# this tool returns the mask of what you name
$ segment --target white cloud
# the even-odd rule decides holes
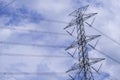
[[[44,17],[50,19],[56,20],[67,21],[69,22],[71,17],[68,16],[68,14],[82,5],[90,4],[89,11],[90,12],[98,12],[95,23],[94,24],[95,27],[118,41],[120,40],[119,33],[120,35],[119,26],[120,17],[119,14],[119,4],[120,0],[115,0],[105,1],[101,0],[95,1],[94,0],[90,1],[79,1],[82,3],[76,3],[76,1],[68,0],[22,0],[21,1],[17,1],[11,6],[13,7],[17,7],[26,6],[26,7],[39,13]],[[5,70],[9,70],[9,69],[12,64],[13,68],[15,68],[15,65],[19,64],[17,63],[22,63],[26,65],[20,68],[16,68],[22,71],[37,71],[38,68],[46,67],[48,67],[47,71],[48,70],[57,72],[58,71],[64,71],[68,68],[69,69],[68,65],[70,65],[68,59],[60,59],[34,58],[19,57],[17,58],[9,57],[5,57],[6,59],[5,61],[3,56],[0,60],[0,63],[3,64],[0,70],[0,71]],[[29,47],[13,46],[14,47],[8,46],[7,49],[2,49],[3,52],[10,52],[26,54],[26,53],[31,54],[57,54],[64,55],[64,49],[59,49],[61,50],[55,49],[57,50],[52,49],[42,48]],[[18,28],[22,26],[24,28],[35,29],[39,30],[38,29],[46,31],[64,32],[63,29],[67,24],[60,24],[42,21],[43,22],[41,22],[37,24],[29,22],[22,22],[22,24],[18,26],[14,26],[15,27]],[[33,35],[29,34],[32,36],[27,37],[30,42],[33,40],[34,43],[47,44],[53,44],[64,45],[64,43],[68,42],[70,38],[71,37],[61,36],[46,35],[40,36],[42,35],[35,36],[37,37],[35,41],[33,38],[34,38]],[[111,40],[104,38],[106,37],[102,37],[99,42],[97,48],[104,52],[108,53],[111,56],[119,60],[120,59],[119,56],[120,56],[119,51],[119,47],[115,44],[113,44]],[[116,63],[115,63],[106,57],[106,60],[102,63],[104,64],[102,68],[101,67],[101,71],[110,74],[110,76],[117,78],[115,79],[119,78],[120,68],[119,70],[120,65]],[[18,40],[22,37],[19,34],[24,32],[20,31],[21,32],[18,31],[14,32],[10,30],[1,30],[0,34],[1,40],[9,40],[10,39],[14,41],[20,41]],[[98,57],[105,57],[95,52],[93,56]],[[89,30],[89,33],[92,34],[100,34],[97,32]],[[0,22],[7,20],[4,18],[0,20]],[[15,35],[18,37],[13,37],[13,35]],[[11,80],[14,80],[14,78],[11,78]],[[56,79],[57,78],[53,78],[52,80]],[[21,40],[20,42],[25,42]],[[41,67],[41,65],[45,65],[43,66]],[[10,27],[14,27],[12,26],[10,26]],[[98,5],[99,2],[99,7]]]

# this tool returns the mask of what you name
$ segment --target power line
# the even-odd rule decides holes
[[[44,47],[55,48],[65,48],[67,46],[59,45],[51,45],[39,44],[34,44],[30,43],[32,44],[24,43],[12,42],[4,41],[0,41],[0,44],[13,45],[28,46],[40,47]]]
[[[0,41],[0,44],[15,45],[28,46],[34,46],[39,47],[43,47],[56,48],[66,48],[68,46],[62,45],[48,45],[34,44],[26,44],[28,43],[24,44],[22,43],[18,43],[10,42]],[[111,57],[104,52],[101,51],[97,49],[93,49],[95,50],[101,54],[102,54],[112,60],[118,63],[119,65],[120,63],[120,61],[117,60]],[[7,54],[6,53],[6,55],[7,55]],[[21,54],[21,56],[22,56],[22,55]]]
[[[45,19],[41,19],[41,21],[52,22],[65,24],[68,24],[68,22],[64,21],[57,20]]]
[[[106,52],[103,52],[97,49],[94,50],[96,51],[103,55],[107,57],[113,61],[119,64],[120,64],[120,61],[114,58],[113,58],[105,53]]]
[[[0,75],[65,75],[65,72],[0,72]]]
[[[3,7],[0,9],[2,10],[14,3],[16,0],[13,0],[7,4]]]
[[[97,49],[90,44],[88,44],[89,46],[99,53],[105,56],[115,62],[119,64],[120,64],[120,61],[116,59],[111,57],[112,56],[106,55],[108,54]]]
[[[34,33],[32,32],[37,33],[43,33],[56,35],[66,35],[66,36],[68,35],[64,33],[52,32],[39,30],[34,30],[26,29],[28,30],[22,29],[18,29],[15,27],[0,27],[0,29],[4,29],[15,30],[24,31]]]
[[[91,25],[86,22],[85,23],[87,24],[93,29],[95,30],[104,36],[109,39],[113,42],[119,45],[120,47],[120,43],[114,39],[107,35],[102,32]],[[61,21],[57,21],[58,23],[61,22],[59,23],[64,22],[64,24],[65,24],[69,23],[64,21],[59,22]],[[57,22],[54,20],[50,20],[49,18],[49,21]],[[42,19],[45,21],[47,21],[47,19]]]
[[[38,45],[38,44],[21,44],[21,43],[8,43],[8,42],[0,42],[0,43],[2,43],[2,44],[5,43],[6,44],[28,45],[28,46],[31,45],[31,46],[39,46],[39,47],[56,47],[57,48],[58,46],[52,46],[52,45]],[[120,43],[113,39],[107,35],[95,28],[91,24],[90,27],[97,31],[98,32],[105,36],[106,38],[110,39],[112,41],[120,46]],[[118,61],[116,59],[114,59],[108,55],[100,51],[100,50],[94,49],[100,53],[104,55],[112,60],[120,64],[120,61]],[[49,21],[50,22],[64,23],[67,24],[68,22],[65,22],[65,21],[59,21],[59,20],[42,19],[43,21]],[[9,3],[3,7],[3,9],[7,7],[16,1],[16,0],[14,0]],[[43,32],[43,33],[53,33],[53,34],[57,34],[57,33],[54,33],[54,32],[44,32],[44,31],[41,31],[41,32]],[[29,30],[29,32],[40,32],[40,31]],[[12,30],[16,30],[12,28],[8,28]],[[59,46],[59,49],[61,47],[62,48],[63,46]],[[61,34],[61,33],[58,33],[58,34]],[[63,34],[63,33],[62,33]],[[66,34],[65,34],[66,35]]]
[[[89,23],[85,22],[87,24],[93,29],[95,30],[107,38],[110,39],[113,42],[120,46],[120,43],[114,39],[109,36],[103,33],[104,33],[97,29],[91,25]],[[68,22],[61,21],[61,22],[60,21],[56,21],[61,23],[61,22],[64,22],[66,25]],[[47,19],[43,19],[44,21],[47,21]],[[55,20],[51,20],[52,21],[55,22]],[[50,21],[50,20],[49,20]]]
[[[63,35],[68,35],[64,33],[51,32],[46,31],[34,30],[29,30],[19,29],[25,31],[34,32],[39,33],[37,32],[42,33],[54,34]],[[56,20],[44,19],[42,19],[40,20],[52,22],[62,23],[66,23],[68,22]],[[18,0],[13,0],[7,4],[3,7],[0,9],[2,10],[7,7],[14,3],[14,2]],[[0,28],[4,29],[2,28],[6,29],[17,30],[17,29],[13,27],[11,28],[10,28],[6,27],[8,28],[4,27],[0,27]],[[19,15],[17,16],[21,16],[23,15]],[[25,17],[24,15],[23,17]]]
[[[97,29],[91,25],[90,25],[87,22],[84,23],[88,24],[92,28],[103,35],[107,38],[114,42],[114,43],[118,44],[120,46],[120,43]],[[68,22],[65,22],[65,21],[60,21],[60,20],[51,20],[51,19],[40,19],[44,21],[49,21],[49,22],[65,23],[65,24],[68,24]],[[7,4],[3,7],[3,9],[14,3],[16,0],[11,1],[10,3]],[[32,31],[31,29],[30,32],[38,32],[38,31]],[[43,32],[43,33],[52,33],[52,32]],[[58,34],[63,34],[63,33],[58,33]],[[57,34],[56,32],[55,34]],[[54,34],[54,32],[53,33]],[[40,31],[39,31],[40,32]],[[42,32],[42,31],[41,31]]]
[[[30,73],[26,72],[20,73],[10,73],[2,72],[4,73],[0,73],[0,74],[7,75],[46,75],[55,74],[53,73]],[[120,43],[108,36],[100,31],[93,27],[92,28],[94,29],[109,39],[120,46]],[[108,55],[107,55],[104,53],[96,49],[95,50],[104,55],[116,62],[120,64],[120,62],[115,59],[114,59]],[[22,44],[23,45],[30,45],[35,46],[39,46],[41,45],[33,44]],[[47,47],[55,47],[57,46],[46,45],[48,46],[42,45],[40,46]],[[13,44],[22,45],[20,44],[22,43],[4,43],[7,44]],[[7,5],[5,6],[10,6],[8,5],[12,4],[12,2]],[[65,22],[61,22],[57,21],[55,22],[63,23]],[[14,1],[16,0],[12,0]],[[49,19],[48,21],[50,21]],[[47,21],[47,20],[46,19],[46,21]],[[2,43],[2,42],[1,41],[1,43]],[[61,46],[60,45],[60,47],[61,47]]]
[[[95,30],[106,37],[107,38],[109,39],[120,46],[120,43],[114,39],[107,35],[102,32],[91,25],[89,23],[85,22],[87,24],[93,29]]]
[[[0,44],[15,45],[28,46],[34,46],[39,47],[43,47],[56,48],[66,48],[68,46],[62,45],[48,45],[34,44],[29,44],[25,43],[27,44],[20,43],[10,42],[0,41]],[[94,48],[94,50],[95,50],[101,54],[102,54],[112,60],[118,63],[119,65],[120,63],[120,61],[117,60],[113,58],[106,54],[106,53]],[[6,53],[6,55],[7,55],[7,54]],[[22,56],[22,55],[21,54],[21,56]],[[26,56],[27,56],[27,55],[26,54]]]
[[[64,33],[52,32],[46,31],[34,30],[30,30],[18,29],[14,27],[0,27],[2,29],[6,29],[15,30],[19,30],[31,32],[42,33],[52,34],[57,35],[68,35]],[[95,30],[103,35],[107,38],[109,39],[120,46],[120,43],[115,40],[102,32],[97,29],[91,25],[88,25]],[[50,21],[54,21],[56,20],[52,20]],[[66,23],[66,22],[65,21],[65,23]],[[88,24],[88,23],[87,22],[87,24]]]
[[[29,32],[42,33],[50,34],[57,35],[66,35],[67,37],[67,34],[65,33],[52,32],[47,31],[35,30],[28,30],[22,29],[18,29],[14,27],[0,27],[0,29],[5,29],[16,30],[20,30]],[[113,39],[107,35],[103,33],[97,29],[93,27],[90,28],[92,28],[106,37],[112,41],[120,46],[120,43]],[[53,21],[55,20],[50,20]],[[66,22],[65,21],[65,23],[66,23]]]
[[[120,46],[120,43],[114,39],[107,35],[102,32],[91,25],[86,22],[85,23],[87,24],[93,29],[95,30],[104,36],[109,39],[113,42]],[[64,22],[66,25],[68,22],[61,21]],[[44,21],[47,21],[45,18]],[[55,22],[55,20],[50,20],[53,21]],[[58,20],[58,22],[59,22],[59,21]]]
[[[41,57],[54,58],[72,58],[70,56],[66,56],[58,55],[40,55],[28,54],[21,54],[9,53],[0,53],[0,56],[11,56],[15,57],[13,56],[17,57],[16,56],[29,57]]]
[[[42,33],[52,34],[57,35],[68,35],[64,33],[52,32],[46,31],[34,30],[30,30],[18,29],[14,27],[0,27],[2,29],[6,29],[15,30],[19,30],[31,32]],[[120,46],[120,43],[115,40],[102,32],[97,29],[91,25],[88,25],[95,30],[103,35],[107,38],[109,39]],[[50,21],[54,21],[56,20],[52,20]],[[86,23],[88,24],[87,21]],[[67,23],[66,21],[65,23]],[[47,20],[46,19],[46,21],[47,21]],[[63,22],[64,22],[64,21],[63,20]]]

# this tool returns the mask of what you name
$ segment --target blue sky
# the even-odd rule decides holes
[[[96,17],[95,22],[93,26],[101,31],[106,34],[113,38],[119,42],[120,40],[120,30],[119,32],[120,24],[120,14],[119,16],[120,11],[119,9],[120,7],[119,2],[120,4],[120,0],[111,0],[107,1],[99,0],[50,0],[17,0],[6,8],[3,9],[1,8],[12,0],[2,0],[0,4],[1,4],[0,9],[0,26],[3,27],[14,27],[18,29],[19,30],[1,29],[0,30],[0,41],[7,41],[25,43],[46,44],[53,45],[68,45],[75,39],[69,36],[63,35],[59,35],[47,34],[39,33],[39,34],[27,31],[23,31],[23,29],[28,30],[35,30],[48,31],[52,32],[67,33],[62,29],[68,24],[59,23],[55,23],[48,21],[43,21],[43,19],[48,19],[64,21],[69,22],[73,17],[69,16],[69,12],[70,13],[76,9],[85,5],[90,5],[88,12],[98,12],[98,14]],[[55,74],[56,75],[46,75],[42,76],[36,75],[31,75],[27,76],[23,75],[18,76],[14,75],[10,75],[4,76],[0,75],[1,80],[62,80],[60,79],[65,80],[69,78],[67,75],[56,74],[58,72],[64,72],[67,70],[74,64],[75,60],[74,60],[70,58],[59,58],[31,57],[16,57],[4,56],[0,56],[0,72],[37,72],[35,73],[42,72],[54,72]],[[0,53],[9,53],[24,54],[31,55],[29,54],[40,55],[61,55],[68,56],[63,48],[58,49],[58,48],[43,48],[31,46],[6,45],[0,44]],[[107,59],[99,64],[103,63],[103,65],[100,71],[100,75],[95,74],[95,75],[98,79],[95,80],[108,80],[112,78],[115,79],[119,79],[120,74],[120,64],[118,64],[106,57],[93,50],[89,50],[90,54],[94,57],[102,57]],[[97,46],[98,49],[102,51],[107,53],[107,55],[109,55],[118,60],[120,60],[120,47],[108,39],[106,37],[102,36]],[[100,34],[96,31],[95,31],[88,27],[84,27],[87,28],[87,34],[91,35],[92,34]],[[94,66],[96,67],[100,64],[96,65]]]

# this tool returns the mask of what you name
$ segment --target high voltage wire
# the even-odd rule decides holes
[[[19,45],[24,45],[28,46],[32,45],[31,46],[44,47],[52,47],[55,48],[53,47],[60,48],[64,48],[66,46],[58,46],[52,45],[54,46],[50,45],[44,45],[32,44],[27,44],[17,43],[5,42],[1,41],[3,42],[0,41],[1,44],[4,44],[2,43],[7,44],[13,45],[12,44],[16,45],[14,44]],[[120,47],[120,43],[109,36],[100,31],[91,25],[89,25],[89,26],[98,32],[103,35],[107,38],[109,39],[113,42],[119,45]],[[63,23],[68,24],[68,22],[56,20],[45,19],[41,19],[44,21],[53,22],[59,23]],[[103,52],[99,50],[95,49],[97,51],[107,57],[116,62],[120,64],[120,61],[118,61],[115,59],[114,59],[108,55],[107,55]],[[4,6],[3,9],[7,7],[16,1],[17,0],[14,0]],[[88,24],[87,21],[86,24]],[[32,31],[31,30],[31,32],[32,32]]]
[[[113,58],[105,53],[97,49],[95,49],[96,51],[107,57],[113,61],[119,64],[120,64],[120,61],[114,58]]]
[[[87,24],[92,28],[98,32],[103,35],[107,38],[109,39],[120,46],[120,43],[107,35],[97,29],[91,25],[89,25],[86,21],[86,25]],[[68,24],[68,22],[56,20],[46,19],[42,19],[40,20],[51,22],[63,23]],[[2,9],[3,9],[14,3],[16,0],[12,0],[11,2],[5,5]]]
[[[115,62],[119,64],[120,64],[120,61],[108,55],[106,54],[108,53],[102,52],[102,51],[95,48],[90,45],[92,44],[87,44],[94,49],[94,50],[103,55]]]
[[[89,25],[90,27],[98,32],[113,42],[120,46],[120,43],[114,39],[107,35],[102,32],[91,25]],[[26,30],[22,29],[22,30],[31,32],[35,32],[48,33],[55,34],[64,35],[68,35],[64,33],[51,32],[44,31],[32,30]],[[54,22],[63,23],[67,24],[69,22],[60,21],[47,19],[49,20],[46,19],[43,19],[43,21],[50,21]],[[16,30],[18,29],[12,28],[8,28],[6,29]],[[87,21],[86,24],[88,24]],[[0,28],[2,28],[1,26]]]
[[[29,57],[41,57],[54,58],[72,58],[70,56],[66,56],[56,55],[35,55],[31,54],[33,55],[29,54],[28,55],[26,54],[22,54],[8,53],[1,53],[0,56],[11,56],[15,57],[13,56],[17,57],[16,56]],[[97,49],[95,49],[95,50],[103,55],[116,62],[120,64],[120,61],[119,61],[115,59],[103,52]],[[73,59],[75,59],[74,57]]]
[[[13,0],[1,8],[0,7],[0,11],[4,9],[14,3],[16,0]]]
[[[88,24],[92,29],[96,30],[98,32],[110,40],[120,46],[120,43],[119,42],[94,27],[92,25],[90,25],[86,22],[86,24]],[[61,21],[64,22],[66,25],[68,22]],[[47,19],[43,19],[44,21],[47,21]],[[51,20],[51,21],[55,22],[55,20]],[[60,21],[56,21],[61,23]],[[50,21],[50,20],[49,20]]]
[[[33,33],[31,32],[38,33],[43,33],[56,35],[66,35],[66,36],[68,35],[64,33],[52,32],[48,31],[36,30],[26,29],[28,30],[23,29],[19,29],[15,27],[0,27],[0,29],[3,29],[16,30],[29,32]]]
[[[45,31],[35,30],[30,30],[18,29],[24,31],[34,32],[38,33],[42,33],[53,34],[64,35],[68,35],[64,33],[52,32]],[[2,10],[7,7],[14,3],[16,0],[13,0],[7,4],[3,7],[0,9]],[[8,27],[10,28],[6,27],[0,27],[2,29],[6,29],[15,30],[19,30],[14,27]],[[52,21],[60,23],[67,23],[63,21],[59,21],[46,19],[45,21],[47,21],[51,22]],[[21,16],[23,15],[18,15]],[[24,15],[23,17],[25,17]],[[44,19],[43,18],[43,20],[44,20]]]
[[[52,34],[59,35],[68,35],[64,33],[52,32],[46,31],[34,30],[28,30],[22,29],[18,29],[14,27],[0,27],[0,29],[6,29],[15,30],[19,30],[31,32],[42,33]],[[120,47],[120,43],[115,40],[102,32],[97,29],[91,25],[88,25],[92,27],[90,28],[92,28],[98,32],[103,35],[107,38],[111,40],[113,42],[119,45]],[[50,20],[53,21],[55,20]],[[65,21],[65,23],[66,23],[66,22]],[[88,23],[87,22],[87,24],[88,24]]]
[[[119,45],[120,47],[120,43],[116,41],[116,40],[105,34],[91,25],[86,22],[86,24],[88,24],[91,28],[95,30],[104,36],[109,39],[113,42]]]
[[[56,74],[54,73],[30,73],[26,72],[20,73],[16,73],[8,72],[10,73],[6,72],[0,72],[1,75],[47,75]],[[33,46],[37,46],[41,47],[39,46],[44,47],[58,47],[54,45],[54,46],[49,45],[45,45],[31,44],[25,44],[17,43],[13,43],[9,42],[11,43],[5,42],[5,44],[11,44],[9,45],[13,44],[22,45],[31,46],[29,45]],[[120,43],[115,40],[102,32],[95,28],[91,26],[91,28],[92,28],[103,35],[107,38],[109,39],[120,46]],[[120,61],[119,61],[115,59],[114,59],[108,55],[101,51],[97,49],[95,49],[96,51],[100,53],[114,61],[120,64]],[[49,20],[45,19],[47,20],[43,19],[45,21],[50,21],[48,22],[52,21],[51,22],[63,23],[67,23],[68,22],[60,21],[53,20]],[[8,4],[4,7],[3,8],[7,7],[8,6],[17,0],[14,0]],[[31,32],[39,32],[37,31],[28,31]],[[59,48],[64,48],[61,46],[59,46]],[[2,42],[0,42],[0,43],[4,43]],[[55,32],[54,34],[56,34]],[[43,31],[43,33],[44,33],[44,32]],[[45,33],[46,33],[46,32],[45,31]],[[62,72],[62,74],[63,74],[63,73]]]
[[[68,35],[64,33],[52,32],[46,31],[34,30],[28,30],[22,29],[18,29],[14,27],[0,27],[0,29],[6,29],[15,30],[19,30],[31,32],[42,33],[52,34],[59,35]],[[100,31],[94,27],[93,28],[90,24],[89,26],[91,26],[91,28],[92,28],[98,32],[103,35],[107,38],[111,40],[113,42],[119,45],[120,47],[120,43],[115,40],[107,35]]]
[[[68,24],[69,22],[57,20],[45,19],[41,19],[40,21],[53,22],[57,23]]]
[[[0,72],[0,75],[65,75],[67,73],[63,72]]]
[[[52,75],[61,74],[65,75],[65,73],[63,72],[55,73],[57,72],[49,72],[37,73],[33,73],[25,72],[19,73],[5,72],[0,72],[0,75]],[[48,32],[43,31],[39,31],[35,30],[37,31],[33,30],[29,30],[29,32],[37,32],[48,33],[57,34],[61,34],[65,35],[62,33]],[[58,46],[45,45],[31,44],[30,45],[32,46],[45,47],[56,47]],[[1,9],[3,9],[7,7],[16,1],[17,0],[14,0],[12,1],[6,5]],[[6,44],[11,44],[24,45],[28,45],[29,46],[29,44],[13,43],[7,43],[6,41]],[[10,28],[8,29],[14,30],[16,29]],[[35,55],[30,55],[32,56],[36,57],[34,56],[38,57]],[[57,57],[64,57],[62,56],[55,56]],[[28,55],[24,55],[22,56],[26,56]],[[0,42],[0,43],[4,43],[2,42]],[[52,57],[54,57],[54,56],[50,56]],[[45,56],[48,57],[49,57],[49,56]],[[61,47],[60,45],[59,47]],[[8,55],[7,53],[6,55]],[[49,21],[49,20],[48,19],[48,21]],[[56,20],[56,22],[57,22],[57,21]],[[24,31],[25,31],[25,30],[24,29]],[[14,56],[15,56],[15,55],[14,54]],[[39,55],[39,57],[40,57],[40,56]]]
[[[0,56],[11,56],[15,57],[13,56],[17,57],[16,56],[29,57],[41,57],[54,58],[72,58],[70,56],[66,56],[58,55],[40,55],[28,54],[21,54],[9,53],[0,53]]]
[[[28,46],[32,46],[39,47],[44,47],[57,48],[66,48],[66,46],[60,45],[50,45],[38,44],[32,44],[24,43],[12,42],[4,41],[0,41],[0,44],[13,45]]]
[[[102,32],[91,25],[89,25],[86,21],[86,25],[87,23],[90,27],[98,32],[110,40],[115,43],[119,46],[120,46],[120,43],[114,39]],[[68,22],[65,22],[66,25]],[[44,21],[48,21],[46,20],[44,19]],[[56,20],[52,20],[50,21],[54,21]],[[63,22],[64,22],[64,21],[63,20]]]
[[[68,46],[60,45],[48,45],[34,44],[27,44],[27,43],[25,44],[21,43],[17,43],[11,42],[0,41],[0,44],[4,44],[13,45],[17,45],[26,46],[30,46],[43,47],[56,48],[66,48]],[[120,61],[117,60],[111,57],[104,52],[101,51],[97,49],[93,49],[95,50],[101,54],[107,57],[115,62],[118,62],[116,63],[120,64]],[[22,56],[22,55],[21,54],[21,56]]]
[[[4,71],[3,75],[4,74],[7,75],[5,74],[10,75],[17,75],[15,74],[20,75],[46,75],[47,74],[48,75],[52,73],[36,73],[38,74],[32,73],[5,73]],[[107,35],[96,29],[97,28],[92,27],[93,29],[97,31],[103,35],[107,38],[109,39],[120,46],[120,43],[113,39]],[[120,61],[119,61],[115,59],[114,59],[108,55],[103,52],[100,51],[100,50],[94,49],[97,51],[107,57],[116,62],[120,64]],[[53,22],[53,21],[59,23],[66,23],[68,22],[63,22],[59,21],[51,20]],[[50,21],[50,20],[43,20],[46,21]],[[34,31],[29,31],[32,32]],[[55,34],[57,33],[52,33]],[[49,33],[48,31],[47,33]],[[36,30],[36,32],[37,32],[37,31]],[[44,32],[43,31],[43,33],[44,33]],[[46,32],[45,31],[45,33],[46,33]],[[66,34],[65,33],[65,35],[66,35]],[[1,73],[0,72],[0,74],[1,74]]]

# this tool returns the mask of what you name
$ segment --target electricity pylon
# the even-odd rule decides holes
[[[101,61],[105,59],[103,58],[90,58],[88,52],[88,46],[89,46],[94,49],[96,45],[94,46],[93,46],[90,44],[88,43],[91,41],[101,36],[102,35],[89,35],[91,36],[86,35],[86,33],[84,28],[85,24],[84,26],[86,20],[92,17],[98,13],[90,13],[86,14],[86,11],[88,7],[88,5],[83,7],[82,7],[77,10],[73,11],[70,15],[70,16],[74,16],[75,18],[64,28],[69,34],[70,35],[74,37],[75,37],[75,41],[69,46],[65,49],[71,57],[77,57],[77,62],[67,71],[65,72],[68,73],[72,73],[70,74],[69,74],[70,80],[94,80],[93,71],[93,70],[97,72],[98,72],[100,68],[101,66],[100,64],[100,67],[99,66],[98,70],[93,67],[92,65]],[[93,21],[91,24],[88,25],[92,25]]]

